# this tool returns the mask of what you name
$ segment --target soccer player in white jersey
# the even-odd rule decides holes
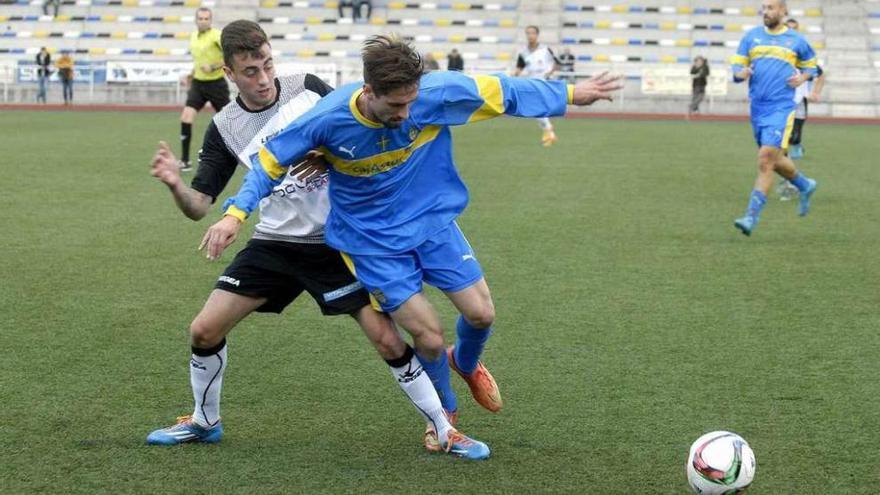
[[[223,375],[227,362],[226,334],[242,319],[254,311],[279,313],[303,291],[308,291],[326,315],[348,314],[355,318],[380,355],[387,361],[397,382],[427,421],[441,429],[444,451],[458,456],[477,459],[488,457],[488,447],[457,432],[445,417],[439,397],[412,348],[401,339],[389,317],[372,310],[367,293],[349,272],[338,252],[324,244],[324,225],[329,208],[327,192],[327,173],[302,181],[289,175],[261,205],[261,220],[252,239],[220,277],[206,304],[190,325],[192,352],[190,374],[195,406],[193,414],[179,418],[177,424],[150,433],[146,442],[157,445],[173,445],[188,442],[214,443],[221,439],[223,431],[218,409]],[[168,186],[179,208],[193,221],[204,217],[233,174],[239,162],[247,164],[264,142],[306,111],[332,89],[313,74],[275,77],[271,49],[265,34],[256,22],[234,21],[223,30],[222,41],[227,75],[240,89],[239,97],[215,116],[206,133],[197,172],[190,188],[182,183],[174,155],[163,142],[153,160],[152,174]],[[415,347],[436,346],[437,342],[423,342],[425,336],[414,335]]]
[[[532,25],[527,27],[525,31],[528,43],[527,47],[519,53],[515,73],[516,77],[522,75],[527,77],[545,80],[549,79],[558,66],[558,61],[551,49],[538,41],[540,31],[537,26]],[[549,118],[545,117],[537,119],[543,131],[542,140],[543,146],[547,147],[551,146],[558,140],[551,122]]]
[[[819,102],[821,92],[825,82],[826,75],[822,67],[817,64],[817,76],[796,88],[794,99],[796,107],[795,119],[789,141],[788,157],[794,160],[800,160],[804,155],[804,149],[802,145],[803,128],[808,116],[808,102]],[[783,177],[780,181],[777,191],[781,200],[786,201],[796,197],[799,193],[798,189]],[[795,18],[790,18],[785,21],[788,28],[795,31],[799,31],[799,23]]]

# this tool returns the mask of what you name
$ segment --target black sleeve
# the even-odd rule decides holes
[[[304,85],[305,89],[312,91],[318,94],[322,97],[333,91],[333,88],[327,84],[320,78],[312,74],[306,74],[304,81]]]
[[[206,131],[201,149],[198,154],[198,169],[192,181],[192,189],[212,197],[212,203],[216,200],[230,180],[234,173],[238,164],[238,159],[226,146],[215,124],[212,120]]]
[[[552,51],[552,49],[548,47],[547,49],[549,53],[553,59],[555,64],[560,64],[560,61],[556,54]]]
[[[526,63],[522,55],[520,54],[517,59],[516,69],[523,69],[526,67]]]

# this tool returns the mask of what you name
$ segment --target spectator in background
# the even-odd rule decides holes
[[[53,17],[58,17],[61,0],[43,0],[42,7],[42,11],[44,15],[48,15],[48,7],[51,5],[53,8]]]
[[[558,58],[559,71],[562,79],[569,83],[574,84],[575,80],[574,71],[575,73],[575,56],[571,53],[570,48],[566,47],[563,52]]]
[[[707,84],[707,79],[710,73],[709,67],[705,58],[701,56],[697,56],[690,70],[692,81],[692,100],[689,109],[689,113],[699,113],[699,106],[705,96],[705,91]]]
[[[51,73],[51,56],[45,47],[41,47],[40,51],[36,56],[36,63],[38,67],[37,74],[38,75],[39,87],[37,97],[37,102],[47,103],[47,89],[48,79]]]
[[[439,70],[439,65],[438,61],[434,57],[432,52],[427,52],[424,57],[424,64],[425,72],[436,71],[434,70]]]
[[[457,49],[453,48],[449,54],[447,60],[447,70],[454,71],[463,71],[464,67],[463,59],[461,55]]]
[[[372,0],[355,0],[353,11],[353,16],[356,16],[356,18],[362,18],[366,20],[370,19],[372,12]],[[366,13],[365,15],[362,8],[366,7]]]
[[[61,56],[55,64],[58,71],[59,78],[62,82],[64,103],[66,105],[71,105],[73,101],[74,64],[74,61],[70,55],[69,50],[63,50]]]
[[[370,19],[372,11],[372,0],[340,0],[338,4],[338,12],[340,18],[344,17],[343,7],[348,7],[352,9],[352,19],[355,23],[362,17],[367,20]],[[366,7],[366,15],[363,14],[363,8]]]
[[[344,18],[344,7],[352,8],[352,14],[353,20],[355,17],[354,3],[353,0],[339,0],[338,5],[338,13],[340,18]]]

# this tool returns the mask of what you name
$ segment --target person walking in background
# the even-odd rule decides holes
[[[39,84],[39,87],[37,95],[37,102],[47,103],[47,89],[48,79],[51,73],[51,56],[45,47],[41,47],[40,51],[36,56],[36,62],[38,67],[37,72]]]
[[[229,89],[222,69],[224,65],[221,44],[221,30],[212,27],[212,10],[202,7],[196,11],[197,30],[190,35],[190,51],[193,57],[192,81],[187,96],[185,107],[180,115],[181,129],[181,159],[179,165],[184,172],[192,170],[190,162],[190,145],[192,134],[192,124],[198,112],[209,102],[217,113],[230,102]]]
[[[702,56],[697,56],[690,70],[692,82],[692,100],[689,109],[689,113],[699,113],[699,107],[705,96],[705,92],[707,84],[707,79],[710,73],[710,71],[707,60]]]
[[[74,63],[74,62],[68,50],[63,50],[60,58],[56,63],[56,67],[58,70],[59,79],[62,81],[64,104],[70,106],[73,102]]]
[[[550,48],[539,42],[540,30],[538,26],[532,25],[526,27],[525,32],[527,40],[527,45],[518,55],[514,75],[543,80],[550,80],[558,65],[558,61]],[[549,118],[542,117],[537,119],[542,130],[542,145],[546,147],[552,146],[558,139],[555,133],[554,128]]]
[[[463,59],[461,55],[454,47],[448,55],[447,62],[447,70],[452,71],[464,71],[464,63]]]

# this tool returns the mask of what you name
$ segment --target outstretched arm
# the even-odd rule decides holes
[[[420,117],[429,123],[444,125],[457,125],[484,120],[506,114],[521,117],[549,117],[565,114],[567,104],[588,105],[602,99],[611,100],[613,92],[620,89],[620,76],[610,76],[606,73],[574,85],[568,85],[562,81],[551,81],[501,76],[477,76],[472,78],[459,74],[448,73],[441,76],[443,80],[431,81],[431,86],[424,88],[422,95],[430,102],[425,108],[426,115]]]
[[[202,219],[207,213],[214,198],[195,190],[185,184],[180,175],[180,169],[173,153],[164,141],[160,141],[158,148],[151,162],[151,175],[166,185],[169,189],[178,208],[189,218],[196,221]]]

